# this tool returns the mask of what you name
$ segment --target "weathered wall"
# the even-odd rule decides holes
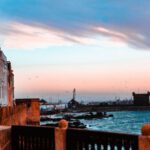
[[[14,76],[13,71],[11,66],[11,62],[7,61],[7,87],[8,101],[8,106],[13,106],[14,92]]]
[[[27,114],[28,118],[27,116],[27,122],[28,124],[39,125],[40,117],[40,105],[39,100],[33,99],[30,103],[30,104],[27,110]]]
[[[32,99],[28,100],[25,100],[17,102],[16,105],[15,105],[12,107],[6,106],[8,107],[1,107],[0,110],[0,125],[27,125],[25,124],[34,125],[39,125],[40,123],[40,106],[39,99]]]
[[[0,126],[0,150],[11,150],[11,127],[7,126]]]
[[[0,108],[0,125],[10,125],[15,124],[20,125],[24,125],[26,124],[27,114],[27,106],[24,104],[20,105],[18,105],[11,107],[4,107]]]
[[[37,98],[25,98],[21,99],[16,99],[16,101],[15,101],[17,105],[26,104],[27,108],[27,113],[26,111],[27,115],[27,124],[34,125],[39,125],[40,123],[40,100]]]
[[[0,104],[3,105],[8,105],[8,99],[7,84],[7,79],[8,81],[7,75],[8,71],[6,66],[7,62],[7,59],[3,52],[2,52],[0,48]]]

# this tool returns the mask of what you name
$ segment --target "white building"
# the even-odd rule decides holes
[[[10,85],[10,81],[13,81],[13,77],[13,73],[10,67],[8,66],[10,66],[10,62],[8,62],[6,57],[2,51],[1,50],[0,48],[0,105],[8,105],[10,106],[13,100],[13,91],[14,87],[13,86],[13,82]],[[13,88],[10,88],[11,87]]]

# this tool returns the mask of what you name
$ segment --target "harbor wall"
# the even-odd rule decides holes
[[[76,109],[76,111],[81,111],[82,109],[82,112],[93,111],[110,112],[113,111],[143,111],[150,110],[150,106],[141,106],[127,105],[119,105],[105,106],[91,105],[89,106],[85,105],[87,106],[82,106]]]

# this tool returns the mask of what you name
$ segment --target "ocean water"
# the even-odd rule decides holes
[[[115,132],[130,133],[137,134],[141,134],[141,128],[143,125],[144,124],[150,123],[150,111],[121,111],[119,112],[109,112],[106,114],[112,114],[115,116],[113,117],[100,119],[84,120],[85,119],[80,120],[80,121],[88,126],[88,129],[99,130]]]
[[[88,120],[80,119],[80,121],[86,125],[87,125],[87,129],[94,130],[108,131],[113,132],[130,133],[137,134],[141,134],[141,129],[144,123],[145,124],[150,124],[150,111],[121,111],[119,112],[107,112],[107,114],[113,114],[113,117],[106,118],[100,119],[94,119]],[[48,116],[50,117],[59,118],[63,116],[63,114],[58,114],[53,116],[54,115]],[[41,122],[41,125],[47,123],[52,123],[51,121],[47,121],[45,122]],[[80,114],[72,113],[74,114],[72,115],[79,115]],[[81,114],[85,114],[84,113],[80,113],[81,116]]]

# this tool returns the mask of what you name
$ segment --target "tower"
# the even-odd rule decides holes
[[[76,96],[76,89],[74,87],[73,94],[73,100],[75,100]]]

